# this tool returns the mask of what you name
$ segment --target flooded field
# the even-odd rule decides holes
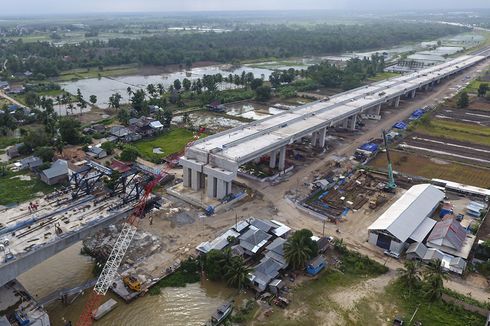
[[[153,296],[147,295],[129,304],[120,301],[112,293],[108,293],[104,301],[112,297],[118,301],[117,308],[95,324],[103,326],[114,325],[170,325],[174,326],[195,325],[203,325],[219,305],[228,300],[232,295],[236,294],[236,290],[227,287],[223,284],[205,281],[201,283],[190,284],[181,288],[163,288],[160,295]],[[65,287],[73,287],[93,278],[92,272],[93,262],[91,258],[80,255],[81,242],[69,248],[57,255],[38,265],[18,278],[23,285],[28,289],[33,296],[39,299],[58,289]],[[47,308],[52,325],[63,326],[67,320],[75,324],[84,306],[89,291],[71,305],[66,306],[59,302],[51,303]]]
[[[209,66],[203,67],[193,68],[187,71],[183,70],[171,73],[166,73],[151,75],[139,75],[115,77],[108,77],[81,79],[76,81],[64,82],[60,84],[62,88],[71,93],[76,94],[79,88],[86,99],[91,95],[96,95],[98,99],[98,106],[104,108],[108,108],[108,100],[111,95],[117,92],[122,96],[121,103],[127,103],[129,99],[127,88],[130,87],[133,91],[139,89],[145,89],[148,84],[163,84],[165,88],[169,87],[176,79],[182,79],[187,78],[192,81],[201,78],[205,75],[211,75],[220,73],[224,76],[231,74],[253,73],[255,77],[260,78],[268,79],[272,71],[270,69],[256,68],[244,66],[240,68],[228,70],[221,66]],[[221,89],[232,89],[237,87],[233,84],[223,83],[218,87]]]
[[[294,98],[285,100],[274,100],[264,103],[253,101],[243,101],[225,104],[225,112],[219,113],[204,110],[192,112],[188,116],[189,122],[194,126],[204,126],[208,129],[216,131],[220,131],[240,126],[254,120],[258,120],[281,113],[306,103],[310,101],[300,98]],[[177,125],[183,123],[183,115],[178,115],[173,118],[172,123]]]

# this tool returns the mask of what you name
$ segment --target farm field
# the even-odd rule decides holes
[[[469,124],[456,121],[451,121],[436,119],[432,119],[429,125],[419,124],[415,131],[419,133],[426,134],[430,136],[440,137],[448,139],[452,139],[477,144],[490,146],[490,128],[483,126],[473,124]]]
[[[414,153],[391,150],[390,152],[394,170],[406,174],[413,176],[419,176],[427,178],[438,178],[475,186],[486,188],[490,187],[490,169],[483,168],[451,162],[429,157]],[[387,163],[386,157],[384,153],[379,153],[368,165],[380,169],[386,169]]]
[[[57,79],[59,81],[69,81],[77,79],[93,78],[104,77],[123,76],[127,75],[136,74],[138,70],[137,66],[131,65],[126,65],[124,66],[120,66],[106,67],[100,71],[94,68],[88,70],[86,69],[75,69],[62,72]]]

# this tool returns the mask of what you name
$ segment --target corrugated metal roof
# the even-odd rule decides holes
[[[405,242],[434,209],[445,196],[445,194],[430,184],[420,184],[412,187],[404,194],[375,221],[367,230],[386,230],[401,241]]]
[[[437,222],[431,218],[427,218],[423,220],[423,221],[415,230],[410,236],[410,240],[411,239],[417,242],[422,242],[425,238],[430,232],[433,228],[434,226]]]
[[[68,174],[68,164],[66,160],[59,159],[53,163],[51,167],[47,169],[42,171],[42,173],[46,175],[46,177],[50,179],[59,176],[66,174]]]
[[[456,219],[450,218],[438,222],[429,236],[428,242],[432,242],[441,239],[447,240],[451,244],[453,248],[458,250],[462,248],[464,242],[466,237],[466,233],[464,229]]]

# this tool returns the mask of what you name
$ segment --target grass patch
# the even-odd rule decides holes
[[[400,282],[396,281],[388,285],[384,294],[385,298],[398,307],[401,315],[405,321],[408,321],[418,306],[419,308],[413,320],[420,320],[424,325],[438,325],[457,326],[462,325],[471,326],[484,325],[486,318],[475,313],[469,312],[455,305],[438,301],[431,302],[424,297],[424,293],[421,289],[413,290],[411,296]]]
[[[5,136],[1,136],[0,139],[0,149],[4,149],[9,146],[13,145],[21,141],[20,138]]]
[[[43,97],[41,96],[51,97],[55,97],[63,94],[65,92],[61,89],[57,90],[58,89],[53,89],[53,90],[37,92],[37,95]]]
[[[177,153],[184,149],[185,145],[193,139],[194,133],[191,131],[184,128],[172,128],[167,132],[163,133],[155,138],[147,140],[141,140],[137,142],[133,143],[142,158],[149,160],[157,160],[172,154]],[[157,154],[153,153],[153,149],[159,147],[164,154]]]
[[[35,194],[39,192],[46,194],[53,191],[55,187],[43,183],[37,176],[24,172],[9,172],[4,176],[0,177],[0,205],[8,205],[8,204],[24,202],[35,197]],[[31,177],[31,180],[21,180],[18,176],[27,175]]]
[[[490,146],[490,128],[473,124],[468,124],[459,122],[434,119],[432,119],[430,125],[419,124],[415,131],[433,136],[442,137],[447,139],[451,139]]]
[[[400,74],[392,72],[379,72],[381,73],[377,73],[375,76],[368,78],[368,81],[376,82],[379,81],[394,77],[396,77],[400,76]]]
[[[431,179],[436,178],[448,180],[460,183],[472,185],[484,188],[490,187],[490,170],[485,168],[450,162],[441,161],[440,163],[427,157],[413,153],[391,150],[390,153],[393,164],[393,170],[413,176],[419,176]],[[368,165],[381,170],[386,170],[387,164],[386,155],[380,152]]]

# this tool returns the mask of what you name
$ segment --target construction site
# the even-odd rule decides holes
[[[43,306],[59,300],[68,304],[82,298],[70,321],[80,316],[78,325],[90,325],[114,309],[119,300],[128,303],[142,296],[161,280],[176,271],[184,260],[197,254],[195,247],[221,234],[240,217],[253,216],[275,221],[268,231],[288,225],[288,230],[308,227],[325,237],[325,231],[361,245],[366,242],[368,226],[408,190],[428,181],[397,173],[397,160],[393,159],[392,139],[386,138],[394,124],[409,117],[416,109],[445,95],[444,79],[462,79],[461,70],[474,74],[479,64],[484,66],[486,57],[480,53],[474,56],[465,56],[411,75],[398,77],[307,104],[255,122],[200,139],[203,129],[199,130],[184,151],[166,159],[163,165],[128,164],[116,160],[106,166],[91,160],[67,163],[69,183],[51,194],[0,212],[0,287],[10,293],[25,293],[25,302],[31,302],[30,308],[14,303],[5,315],[9,322],[22,325],[22,319],[39,320],[38,325],[43,325]],[[21,274],[81,240],[83,253],[94,258],[98,276],[64,291],[55,291],[43,298],[33,299],[16,280]],[[429,135],[413,134],[400,145],[406,149],[447,152],[465,162],[472,161],[486,164],[488,148],[478,143],[469,148],[465,142],[448,141]],[[355,155],[357,148],[364,152],[362,160],[383,157],[384,171],[374,171],[359,163]],[[464,119],[461,115],[475,116],[469,111],[452,115],[454,119]],[[104,303],[104,296],[110,291],[116,295]],[[244,236],[239,229],[233,235]]]

